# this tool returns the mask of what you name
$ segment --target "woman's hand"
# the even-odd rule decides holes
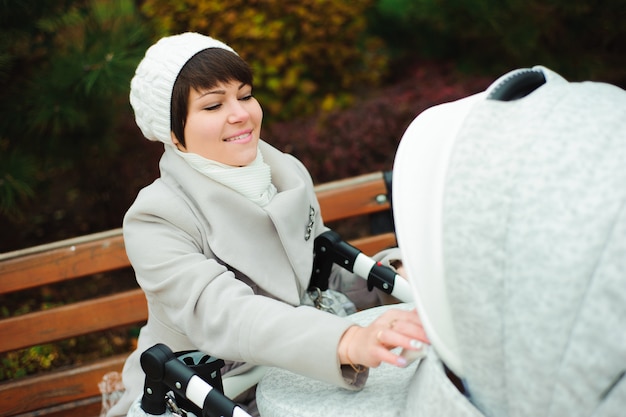
[[[401,264],[397,266],[396,269],[397,274],[403,278],[408,280],[408,276],[406,273],[404,266]]]
[[[401,260],[393,260],[390,262],[390,266],[394,269],[397,274],[403,278],[408,280],[408,276]]]
[[[408,361],[402,356],[390,351],[397,347],[401,347],[409,351],[418,351],[423,348],[424,343],[429,343],[416,310],[409,311],[396,309],[392,309],[387,311],[366,327],[356,325],[349,328],[344,334],[340,340],[338,348],[339,359],[342,364],[361,365],[369,367],[377,367],[383,362],[402,367],[408,365]]]

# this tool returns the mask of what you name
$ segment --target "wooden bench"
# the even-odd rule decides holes
[[[127,269],[131,277],[132,271],[125,251],[121,228],[109,231],[75,238],[8,253],[0,254],[0,296],[27,289],[65,282],[83,277]],[[140,288],[136,287],[106,296],[70,303],[60,306],[0,320],[0,354],[65,339],[133,324],[139,325],[147,319],[146,301]],[[98,384],[106,373],[121,370],[128,353],[71,366],[32,376],[28,376],[0,383],[0,416],[77,416],[86,417],[100,415],[101,397]],[[378,172],[318,185],[316,190],[325,224],[342,234],[342,228],[360,229],[362,234],[355,236],[341,235],[368,255],[396,244],[391,221],[389,185],[390,173]],[[366,230],[349,223],[353,219],[366,217],[373,224],[373,230]]]

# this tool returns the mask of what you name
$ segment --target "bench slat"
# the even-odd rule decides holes
[[[31,313],[6,319],[0,321],[0,335],[11,335],[0,339],[0,352],[5,352],[67,338],[145,321],[147,317],[147,307],[144,292],[140,289],[135,289],[109,296],[84,301],[46,310]]]
[[[35,410],[45,409],[52,406],[81,400],[100,395],[98,384],[106,373],[114,371],[121,371],[127,355],[119,355],[76,368],[71,368],[47,374],[0,383],[0,403],[2,407],[0,411],[0,416],[10,416]],[[59,415],[78,416],[83,416],[68,409],[66,414]],[[42,415],[38,411],[37,415]]]
[[[47,251],[32,253],[0,261],[0,294],[11,292],[98,273],[128,267],[129,263],[125,250],[121,229],[116,229],[120,231],[112,235],[94,240],[89,239],[94,235],[86,236],[83,242],[74,239],[69,243]],[[4,254],[7,258],[10,254]]]
[[[325,223],[356,216],[368,214],[385,210],[391,208],[387,198],[387,191],[382,172],[359,176],[354,178],[327,183],[316,187],[316,192],[321,208],[321,213]]]
[[[352,240],[349,241],[349,243],[357,248],[367,255],[372,256],[382,250],[397,246],[396,237],[393,232],[388,232],[390,233],[386,233],[374,236],[370,236]]]
[[[25,413],[21,413],[13,417],[74,417],[78,416],[83,417],[100,417],[102,406],[102,397],[99,395],[58,405],[54,405],[48,408],[32,410]],[[0,416],[4,416],[1,413]]]

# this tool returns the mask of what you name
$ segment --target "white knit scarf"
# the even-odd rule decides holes
[[[207,177],[228,187],[238,192],[256,204],[262,207],[268,204],[272,199],[277,191],[276,187],[271,183],[271,167],[264,162],[260,149],[257,151],[257,156],[255,160],[247,166],[239,167],[235,167],[223,164],[203,157],[197,154],[182,152],[177,149],[174,150],[193,168]]]

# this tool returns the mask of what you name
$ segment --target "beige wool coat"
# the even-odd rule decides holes
[[[305,306],[299,306],[301,297],[308,286],[312,268],[314,238],[325,230],[310,174],[298,160],[261,141],[260,150],[272,173],[272,181],[279,191],[269,204],[261,208],[237,192],[209,179],[189,166],[171,147],[167,146],[160,162],[161,177],[141,191],[125,217],[123,226],[126,249],[139,284],[146,294],[149,311],[148,323],[141,330],[137,349],[126,362],[123,373],[126,392],[108,416],[125,415],[132,402],[142,394],[144,376],[139,363],[139,355],[156,343],[163,343],[175,351],[198,350],[226,360],[279,367],[349,389],[361,389],[367,377],[366,373],[355,376],[350,367],[340,367],[336,350],[341,336],[351,324],[349,320]],[[359,308],[366,308],[378,304],[378,294],[367,292],[366,281],[335,268],[330,286],[349,293]],[[312,226],[313,232],[307,240],[307,228]]]

